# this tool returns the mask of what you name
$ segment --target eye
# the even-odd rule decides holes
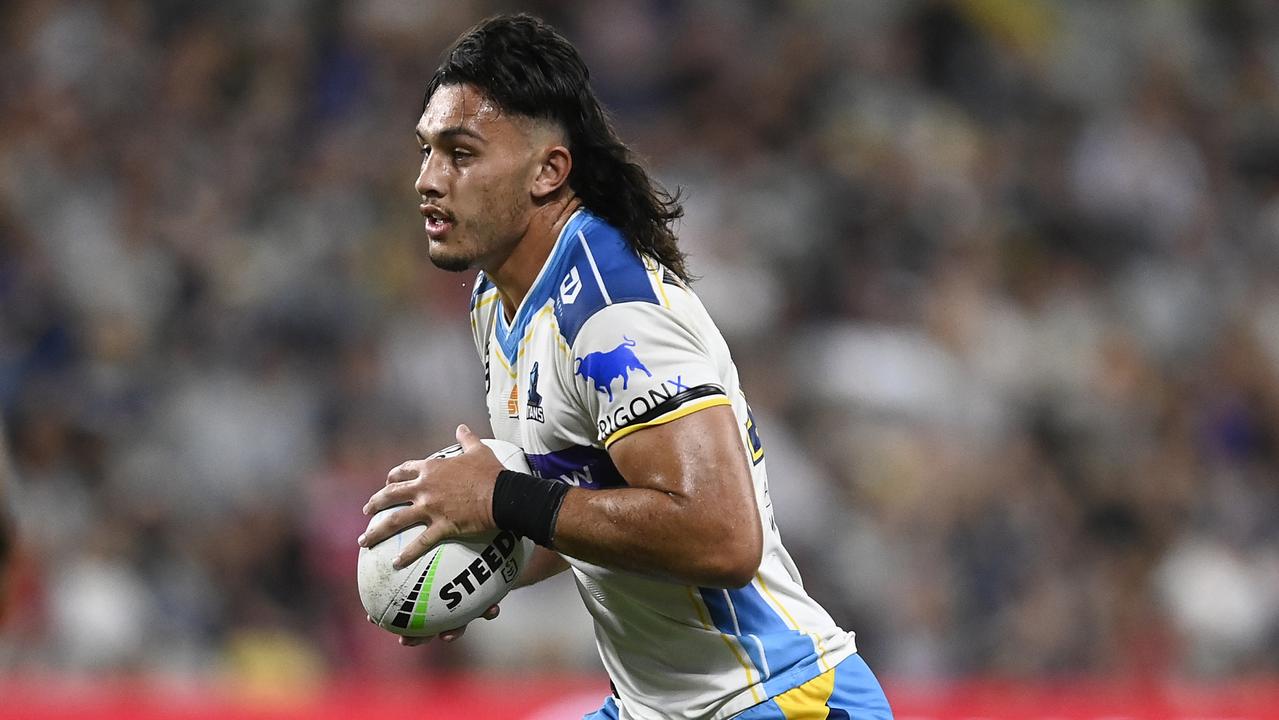
[[[427,157],[430,153],[430,146],[422,146],[419,148],[419,152],[423,157],[423,158]]]
[[[462,162],[470,160],[474,157],[468,150],[457,148],[452,151],[452,155],[455,162]]]

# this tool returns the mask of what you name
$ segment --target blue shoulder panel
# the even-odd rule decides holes
[[[550,257],[509,326],[502,313],[498,312],[497,335],[500,348],[509,362],[516,362],[519,344],[532,318],[552,299],[558,326],[567,343],[572,344],[581,328],[590,317],[609,304],[637,301],[660,303],[641,258],[633,251],[619,231],[588,211],[582,210],[573,215],[562,230]],[[485,287],[493,287],[485,277],[481,282]],[[476,296],[483,291],[477,283]]]
[[[570,247],[564,267],[557,272],[557,287],[554,307],[558,326],[567,343],[571,345],[582,327],[595,313],[610,304],[639,301],[660,304],[660,300],[652,285],[643,262],[619,231],[596,216],[583,212],[581,225],[573,227],[571,223],[561,241]]]

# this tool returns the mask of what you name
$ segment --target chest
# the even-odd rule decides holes
[[[487,351],[486,393],[489,416],[495,437],[521,446],[535,474],[587,489],[597,489],[621,486],[625,482],[597,437],[595,418],[581,400],[572,370],[573,357],[559,336],[535,332],[527,336],[515,358],[509,358],[502,349],[491,343]]]
[[[566,375],[565,368],[572,368],[572,353],[552,325],[532,324],[517,344],[511,343],[499,344],[496,332],[490,339],[485,354],[485,373],[487,408],[495,437],[520,445],[528,453],[545,453],[559,450],[569,445],[590,444],[594,438],[586,432],[593,424],[578,399],[571,372]]]

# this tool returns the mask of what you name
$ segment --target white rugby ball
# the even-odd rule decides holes
[[[403,547],[424,531],[424,525],[414,525],[370,548],[360,548],[357,573],[359,592],[364,608],[377,625],[398,635],[414,637],[431,636],[460,627],[477,618],[506,595],[534,550],[535,544],[506,530],[478,537],[448,540],[437,545],[416,561],[399,570],[393,569],[392,562]],[[521,449],[513,444],[493,439],[483,439],[505,468],[526,473],[531,472]],[[430,458],[452,457],[463,453],[460,444],[435,452]],[[399,509],[402,505],[379,511],[370,520],[370,527],[383,516]]]

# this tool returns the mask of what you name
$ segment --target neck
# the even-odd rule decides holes
[[[529,291],[549,256],[564,225],[581,204],[580,199],[572,195],[566,201],[548,204],[536,211],[525,233],[512,250],[495,268],[484,268],[486,274],[496,287],[502,300],[503,311],[507,321],[512,320],[517,309]]]

